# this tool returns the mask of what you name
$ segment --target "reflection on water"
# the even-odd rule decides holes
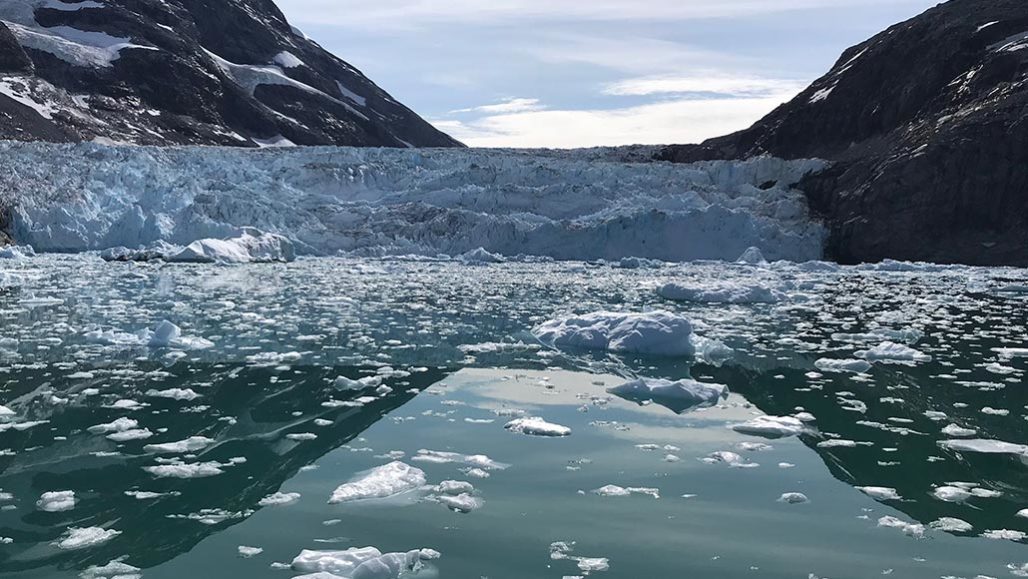
[[[302,468],[343,445],[445,375],[436,369],[384,381],[393,391],[355,407],[337,405],[358,399],[360,392],[340,392],[331,385],[336,376],[361,377],[359,369],[297,366],[288,369],[234,365],[174,365],[166,369],[152,364],[99,367],[84,378],[54,366],[19,368],[3,375],[11,407],[30,420],[46,422],[23,431],[10,430],[0,433],[0,446],[19,452],[0,457],[0,488],[16,497],[12,509],[0,511],[0,535],[14,540],[0,552],[0,564],[6,572],[47,567],[78,571],[129,554],[134,567],[153,567],[185,553],[209,535],[246,520],[261,499],[274,492]],[[156,478],[142,469],[160,461],[159,455],[142,450],[147,443],[185,440],[198,435],[217,441],[188,460],[228,464],[238,456],[246,462],[223,468],[223,474],[199,479]],[[70,527],[112,527],[122,533],[102,546],[64,552],[48,545]],[[130,417],[154,434],[149,438],[118,443],[88,431],[91,426],[109,423],[120,417]],[[73,510],[55,513],[36,510],[33,501],[46,491],[74,490],[77,501]],[[188,402],[146,395],[146,391],[176,389],[191,389],[201,396]],[[228,517],[218,524],[205,524],[179,516],[206,511]],[[137,399],[147,406],[131,412],[109,406],[121,399]],[[125,494],[136,490],[161,495],[141,500]],[[289,433],[315,433],[316,439],[290,440]],[[66,400],[54,407],[52,397]]]
[[[1007,576],[1028,560],[1018,533],[1028,533],[1028,469],[1021,455],[953,452],[938,443],[965,437],[1025,445],[1025,357],[1002,348],[1024,347],[1028,314],[1017,288],[1028,280],[1023,270],[950,269],[905,271],[699,264],[628,270],[597,264],[511,263],[478,267],[449,263],[358,260],[313,260],[242,268],[109,264],[87,257],[47,257],[11,267],[23,279],[19,289],[0,291],[0,399],[17,417],[0,425],[0,493],[0,555],[0,572],[11,577],[69,577],[120,557],[150,579],[198,577],[293,577],[288,565],[301,550],[374,546],[388,552],[432,547],[444,555],[429,570],[441,577],[681,577],[898,577],[918,579]],[[527,330],[561,313],[653,308],[680,312],[694,321],[698,333],[736,349],[722,365],[543,348]],[[339,483],[396,459],[423,470],[428,484],[405,501],[331,505],[326,500]],[[637,377],[697,380],[728,385],[731,395],[712,409],[636,404],[606,391]],[[698,283],[769,285],[786,296],[780,304],[666,303],[653,289],[668,279]],[[202,351],[113,343],[90,332],[136,332],[166,319],[215,345]],[[901,364],[878,362],[865,374],[819,371],[818,359],[850,359],[888,339],[913,347],[932,360]],[[737,433],[728,427],[761,414],[785,416],[802,412],[815,417],[801,436],[769,440]],[[70,552],[52,545],[71,527],[115,529],[121,533],[104,544]],[[508,432],[504,423],[521,414],[572,428],[568,438],[543,438]],[[456,480],[481,507],[463,515],[440,504],[437,484]],[[207,478],[160,478],[143,469],[177,461],[223,471]],[[74,508],[48,513],[35,503],[48,491],[74,491]],[[198,450],[159,454],[145,445],[183,441],[192,436],[214,441]],[[480,453],[511,467],[475,472],[466,456]],[[260,506],[260,500],[278,491],[301,495],[288,505]],[[963,520],[969,531],[932,529],[942,518]],[[135,420],[119,433],[89,430],[119,419]],[[855,487],[883,487],[900,497],[868,496]],[[424,461],[427,451],[457,453],[450,461]],[[593,492],[610,485],[632,490],[625,497]],[[785,493],[803,493],[808,503],[778,502]],[[361,388],[339,378],[381,377]],[[264,549],[248,558],[239,556],[240,545]]]

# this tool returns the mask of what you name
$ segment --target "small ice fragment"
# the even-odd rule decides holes
[[[258,506],[266,507],[267,506],[278,506],[291,504],[297,502],[301,497],[301,493],[290,493],[276,492],[263,498],[258,502]]]
[[[238,555],[244,558],[249,558],[253,557],[262,553],[264,549],[259,547],[245,546],[238,546]]]
[[[73,509],[76,503],[75,492],[69,490],[67,491],[55,491],[42,493],[40,499],[35,503],[40,510],[48,512],[61,512]]]
[[[732,430],[744,434],[773,438],[779,438],[798,435],[806,432],[806,427],[802,421],[792,416],[765,416],[757,417],[746,422],[732,425]]]
[[[782,494],[778,501],[779,502],[790,504],[800,504],[809,502],[809,498],[802,493],[794,492],[790,492]]]
[[[902,500],[896,489],[887,487],[869,486],[857,486],[856,489],[877,500]]]
[[[563,437],[571,435],[571,429],[568,427],[548,422],[541,418],[535,417],[528,417],[526,418],[520,418],[510,421],[505,425],[505,429],[513,432],[532,436],[551,437]]]

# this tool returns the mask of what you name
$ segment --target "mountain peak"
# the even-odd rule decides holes
[[[272,0],[0,0],[0,139],[63,141],[97,141],[155,145],[194,144],[240,146],[297,145],[414,146],[461,146],[456,142],[395,100],[356,69],[292,28]]]
[[[1024,193],[1028,188],[1028,125],[1025,112],[1028,108],[1028,4],[1020,0],[951,0],[845,51],[834,67],[789,103],[784,104],[747,130],[696,145],[673,146],[662,151],[661,158],[681,162],[719,158],[738,158],[766,154],[787,158],[819,157],[833,162],[832,167],[801,182],[814,209],[824,217],[830,228],[829,255],[844,262],[877,261],[885,258],[982,264],[1028,264],[1028,197]]]

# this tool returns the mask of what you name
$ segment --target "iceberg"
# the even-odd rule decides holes
[[[643,313],[598,312],[548,321],[532,330],[533,335],[543,343],[558,348],[597,350],[608,350],[614,352],[673,357],[680,356],[691,356],[696,352],[692,340],[692,325],[686,317],[664,311]]]

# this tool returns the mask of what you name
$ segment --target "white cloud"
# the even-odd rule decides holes
[[[701,63],[708,68],[737,67],[743,64],[750,64],[747,60],[730,54],[703,49],[676,41],[627,35],[615,36],[577,33],[546,34],[532,42],[517,49],[545,64],[558,64],[587,65],[637,75],[650,75],[687,70]]]
[[[632,78],[609,84],[604,89],[604,94],[615,96],[642,96],[668,94],[716,94],[740,97],[758,97],[765,96],[794,95],[803,89],[808,83],[804,81],[727,75],[723,72],[711,71],[705,73],[686,76],[664,76]]]
[[[512,98],[503,99],[500,103],[454,110],[452,113],[479,113],[494,114],[515,113],[539,110],[545,108],[540,103],[539,99],[531,98]]]
[[[565,148],[608,145],[686,143],[700,141],[746,128],[792,95],[779,94],[774,96],[754,98],[678,99],[632,107],[607,110],[544,110],[486,116],[467,122],[449,119],[436,120],[433,124],[469,145],[477,147],[542,147]]]

